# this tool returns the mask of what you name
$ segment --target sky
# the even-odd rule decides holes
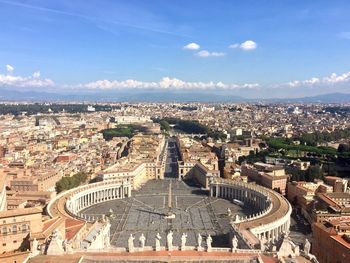
[[[253,98],[286,97],[296,97],[338,92],[350,92],[350,1],[326,0],[178,0],[174,1],[166,0],[68,0],[0,0],[0,89],[28,90],[66,92],[106,91],[149,90],[203,92],[237,95]]]

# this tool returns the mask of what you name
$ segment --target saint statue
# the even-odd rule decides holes
[[[168,250],[172,250],[173,244],[173,231],[172,233],[171,229],[167,235],[167,242]]]
[[[187,233],[183,233],[181,239],[181,247],[182,251],[186,246],[187,238]]]
[[[238,245],[238,240],[236,236],[234,235],[232,239],[232,249],[233,251],[237,249]]]
[[[131,233],[128,240],[128,246],[129,252],[133,252],[134,250],[134,240],[135,238]]]
[[[141,247],[142,248],[146,247],[145,246],[146,239],[143,233],[142,234],[139,239]]]

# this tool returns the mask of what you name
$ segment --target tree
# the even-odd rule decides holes
[[[323,173],[322,168],[318,165],[314,165],[316,166],[310,166],[307,171],[306,176],[307,181],[312,182],[316,179],[323,179]]]
[[[159,123],[161,127],[161,129],[165,130],[166,131],[170,131],[170,127],[169,123],[165,120],[161,120]]]
[[[347,144],[339,144],[338,148],[338,152],[342,153],[349,152],[350,152],[350,146]]]
[[[56,192],[59,193],[65,190],[68,190],[78,186],[86,182],[87,178],[88,178],[88,174],[83,172],[77,172],[79,173],[75,174],[71,177],[64,177],[59,180],[56,184]]]

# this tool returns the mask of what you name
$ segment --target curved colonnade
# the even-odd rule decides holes
[[[257,185],[216,178],[210,182],[210,196],[231,200],[236,199],[255,207],[261,211],[257,213],[246,217],[239,218],[237,215],[231,222],[232,227],[243,239],[251,248],[255,248],[264,249],[261,247],[267,243],[273,243],[289,232],[290,220],[292,209],[288,201],[281,195],[267,188]],[[131,196],[132,184],[127,180],[113,180],[85,185],[66,191],[56,196],[48,205],[48,214],[52,217],[56,216],[71,217],[89,222],[94,222],[99,217],[80,213],[82,210],[90,206],[116,199],[126,198]]]
[[[91,216],[81,213],[82,210],[90,206],[100,203],[112,200],[125,198],[131,196],[131,192],[132,188],[131,183],[127,181],[117,180],[100,182],[81,186],[76,188],[66,191],[58,195],[49,203],[48,208],[48,214],[52,217],[56,214],[63,216],[69,216],[89,222],[93,222],[98,219],[98,216]],[[64,199],[63,207],[64,205],[64,211],[60,210],[60,200]]]
[[[257,248],[257,247],[261,247],[262,243],[273,243],[278,240],[284,235],[289,233],[290,221],[290,217],[292,212],[292,208],[288,201],[281,195],[269,189],[258,185],[216,178],[210,184],[210,195],[212,196],[231,200],[236,199],[260,209],[260,212],[244,218],[236,218],[232,223],[232,227],[239,233],[249,246]]]

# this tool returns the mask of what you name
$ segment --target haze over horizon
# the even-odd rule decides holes
[[[0,40],[0,94],[6,90],[48,92],[67,94],[105,93],[144,94],[151,96],[158,91],[184,93],[191,95],[202,93],[257,98],[291,98],[339,92],[350,93],[349,49],[350,45],[350,1],[344,1],[245,1],[157,1],[45,1],[41,0],[23,1],[0,0],[0,20],[3,25]]]

